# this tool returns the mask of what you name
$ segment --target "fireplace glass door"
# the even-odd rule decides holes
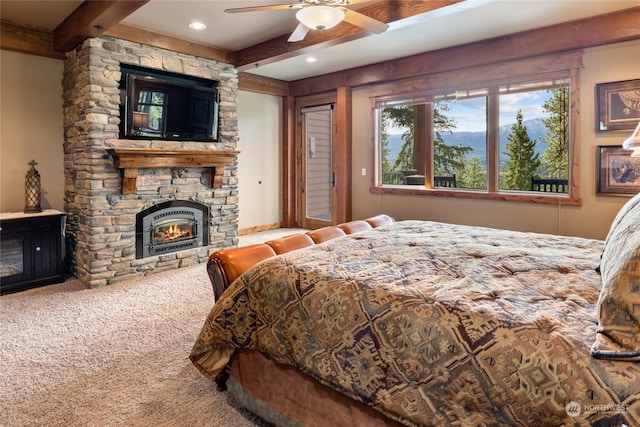
[[[197,233],[196,229],[197,225],[195,221],[188,219],[182,219],[171,219],[159,221],[153,224],[151,231],[152,234],[150,239],[151,245],[155,247],[174,243],[187,241],[195,239]]]

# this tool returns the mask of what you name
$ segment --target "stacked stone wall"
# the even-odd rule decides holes
[[[105,37],[87,39],[77,50],[68,53],[64,64],[63,95],[64,127],[65,209],[67,216],[66,240],[68,269],[91,288],[108,285],[120,280],[204,262],[212,250],[237,245],[238,212],[237,157],[233,166],[225,167],[222,188],[212,188],[210,170],[206,168],[165,168],[139,169],[136,194],[121,194],[121,178],[106,150],[114,147],[176,149],[237,149],[237,70],[228,64],[181,54],[136,43]],[[121,63],[136,65],[219,81],[220,98],[219,115],[219,142],[136,140],[119,139],[119,118]],[[137,213],[153,205],[170,200],[191,200],[210,206],[209,246],[139,259],[135,258],[135,217]]]

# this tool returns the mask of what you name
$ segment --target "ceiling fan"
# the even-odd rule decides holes
[[[233,13],[276,10],[287,10],[285,9],[297,10],[296,17],[299,23],[289,38],[288,42],[294,42],[303,40],[310,30],[323,30],[332,28],[344,20],[349,23],[370,32],[378,34],[384,32],[389,28],[388,24],[382,22],[346,7],[350,4],[349,0],[299,0],[299,3],[291,3],[226,9],[225,12],[229,13]]]

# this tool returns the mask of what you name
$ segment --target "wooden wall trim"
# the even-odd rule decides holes
[[[292,96],[305,96],[315,93],[329,91],[341,86],[356,87],[442,72],[503,62],[522,58],[574,50],[631,40],[640,39],[640,6],[583,20],[570,22],[439,50],[424,53],[389,61],[296,81],[289,83]]]
[[[477,89],[497,85],[504,85],[512,83],[520,83],[524,77],[534,76],[539,77],[544,74],[546,78],[552,78],[556,75],[561,78],[565,76],[565,71],[582,67],[583,51],[572,51],[516,60],[496,64],[474,67],[446,72],[435,73],[428,76],[419,76],[376,85],[370,89],[369,95],[377,100],[394,99],[403,94],[408,98],[412,98],[435,93],[440,94],[441,87],[454,87],[462,83],[464,89]]]
[[[282,172],[281,184],[282,200],[282,219],[283,227],[294,227],[299,226],[298,222],[297,197],[297,187],[296,182],[298,174],[297,172],[295,138],[296,121],[294,115],[295,110],[294,105],[295,101],[293,97],[286,96],[282,98],[282,139],[281,150]]]
[[[569,172],[570,176],[569,181],[569,195],[571,200],[581,205],[580,184],[581,179],[580,166],[580,151],[582,144],[580,138],[580,124],[581,118],[580,114],[581,110],[580,101],[581,97],[579,80],[580,78],[580,70],[576,68],[570,71],[570,77],[571,81],[569,98],[571,102],[570,109],[570,140],[569,144],[570,156]]]
[[[335,172],[336,179],[336,183],[333,190],[334,204],[336,210],[333,223],[337,224],[352,220],[352,108],[352,89],[347,87],[338,87],[336,95],[336,101],[333,112],[334,118],[334,137],[336,140],[333,145],[334,149],[333,160],[333,168]]]
[[[53,32],[16,25],[10,22],[2,20],[0,23],[0,49],[53,58],[58,59],[64,59],[66,54],[54,50]]]
[[[213,46],[199,43],[161,34],[148,30],[134,26],[120,23],[115,25],[104,33],[104,35],[169,50],[175,52],[188,54],[202,58],[230,64],[234,64],[236,60],[234,52]]]
[[[238,88],[241,90],[277,96],[288,96],[289,92],[289,86],[288,82],[270,78],[248,73],[244,73],[238,73]]]

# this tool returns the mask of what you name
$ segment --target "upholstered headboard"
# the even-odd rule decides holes
[[[207,271],[212,284],[215,300],[227,289],[230,284],[252,266],[268,258],[287,252],[320,243],[330,239],[388,224],[395,222],[393,218],[385,214],[381,214],[376,216],[362,220],[356,220],[335,226],[330,226],[304,233],[297,233],[261,243],[248,246],[223,249],[213,252],[210,256],[207,263]]]

